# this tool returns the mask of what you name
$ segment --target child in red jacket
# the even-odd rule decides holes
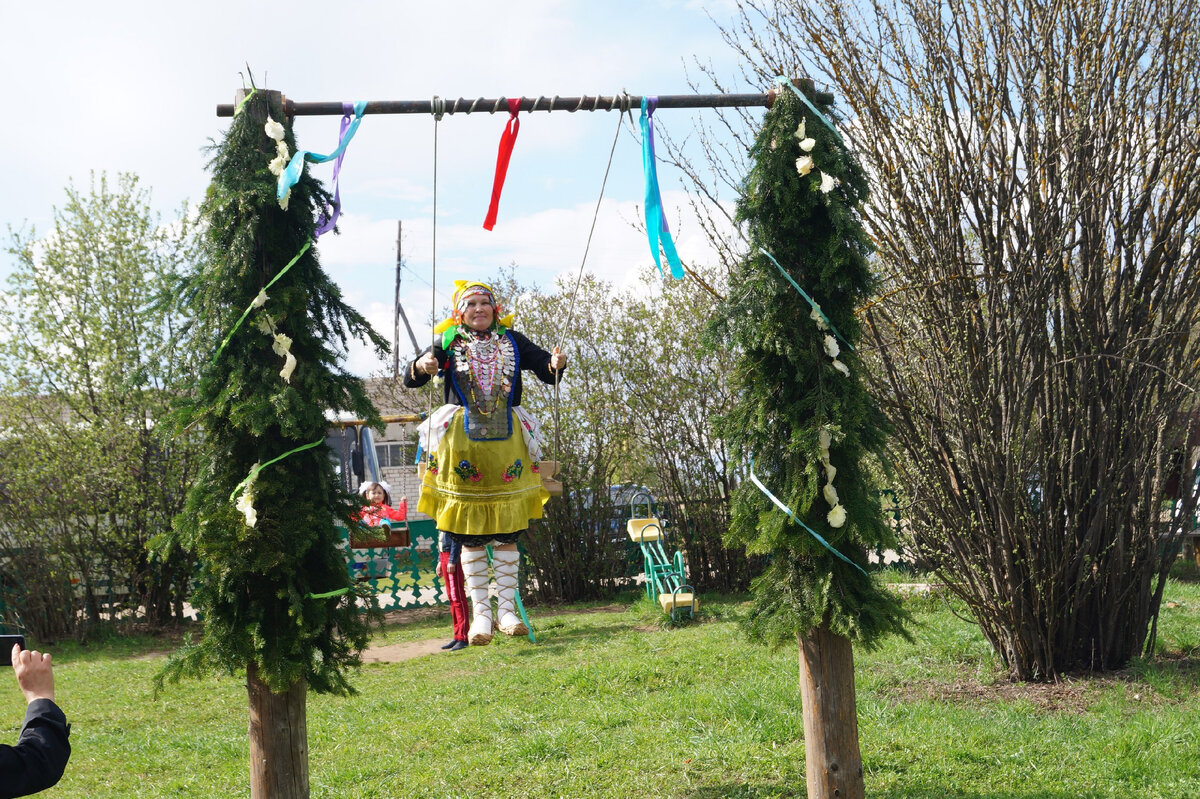
[[[404,521],[407,517],[407,497],[402,497],[398,508],[391,507],[390,500],[390,485],[386,482],[364,481],[359,488],[359,493],[363,495],[367,503],[361,510],[359,514],[359,521],[366,526],[376,527],[387,521]]]

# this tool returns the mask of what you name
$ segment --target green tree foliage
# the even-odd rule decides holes
[[[340,368],[349,335],[370,343],[383,355],[388,347],[361,315],[344,303],[337,287],[321,269],[314,249],[302,250],[313,239],[315,207],[329,196],[306,171],[292,191],[286,211],[276,199],[276,179],[267,166],[276,156],[276,144],[264,131],[264,119],[285,120],[276,94],[258,93],[247,103],[214,153],[212,181],[202,209],[205,228],[203,265],[190,278],[184,299],[196,317],[196,335],[206,356],[190,400],[181,408],[181,422],[194,426],[203,439],[206,458],[170,540],[198,552],[200,570],[192,600],[203,615],[203,638],[174,657],[164,675],[173,678],[212,669],[231,672],[254,665],[259,679],[279,693],[303,680],[317,692],[348,693],[347,668],[356,666],[368,634],[368,621],[356,606],[355,592],[329,597],[313,596],[351,587],[334,522],[348,523],[358,505],[340,487],[324,446],[294,451],[325,438],[327,411],[345,411],[379,423],[361,380]],[[293,452],[261,470],[247,489],[258,518],[253,526],[234,503],[253,468]],[[288,381],[280,373],[285,364],[278,336],[287,337],[296,366]],[[275,277],[265,301],[237,325],[244,312]],[[296,147],[289,127],[285,139],[290,154]]]
[[[637,287],[622,291],[589,275],[546,292],[522,286],[511,271],[494,284],[517,312],[517,327],[546,347],[561,343],[571,362],[560,388],[557,418],[552,389],[527,380],[522,403],[539,417],[550,440],[547,455],[561,461],[565,494],[551,499],[526,544],[539,598],[557,601],[604,597],[642,571],[641,555],[624,532],[631,510],[627,496],[615,503],[611,486],[646,486],[660,502],[654,510],[668,518],[668,544],[685,550],[691,583],[699,590],[741,590],[749,585],[750,565],[739,547],[727,548],[722,540],[728,524],[729,468],[724,443],[714,434],[714,422],[732,401],[727,381],[728,361],[700,345],[705,322],[715,311],[716,300],[689,281],[664,283],[656,271],[646,273]]]
[[[735,399],[729,381],[731,367],[729,359],[705,346],[702,339],[708,321],[724,311],[720,300],[693,280],[664,281],[655,269],[642,276],[642,287],[625,292],[614,304],[622,310],[618,339],[618,376],[623,404],[635,426],[636,444],[646,475],[642,478],[665,502],[662,512],[669,517],[668,536],[679,535],[669,542],[686,550],[690,583],[699,591],[736,591],[748,588],[752,565],[740,546],[726,547],[724,539],[730,523],[729,498],[735,473],[726,443],[717,433],[717,421],[731,410]]]
[[[727,307],[712,329],[736,366],[732,380],[738,401],[723,421],[723,437],[748,461],[765,485],[847,560],[865,569],[866,553],[893,540],[883,518],[868,464],[885,446],[885,419],[859,380],[860,359],[841,342],[840,360],[850,369],[848,377],[835,369],[809,305],[759,248],[767,250],[810,295],[844,339],[852,343],[860,336],[854,308],[870,293],[869,243],[856,212],[868,189],[862,171],[831,130],[786,90],[767,114],[751,152],[755,162],[744,185],[737,218],[748,226],[750,252],[731,277]],[[751,630],[769,640],[790,640],[819,626],[870,647],[884,635],[902,631],[903,615],[896,601],[862,571],[829,551],[809,532],[778,510],[756,486],[745,480],[736,491],[729,540],[754,553],[771,554],[770,564],[754,585],[756,601]],[[830,436],[829,461],[837,471],[833,483],[846,515],[844,526],[835,527],[826,519],[831,509],[823,495],[827,479],[821,448],[822,431]],[[810,153],[816,167],[801,176],[796,160],[806,155],[796,134],[802,120],[815,145]],[[822,172],[839,182],[828,194],[820,190]],[[831,98],[817,96],[818,107],[829,118]]]
[[[548,441],[545,458],[560,461],[564,492],[546,503],[543,519],[535,523],[525,544],[538,598],[551,602],[600,598],[611,594],[628,573],[623,527],[613,530],[618,513],[609,495],[609,486],[628,480],[631,425],[620,401],[615,330],[620,315],[612,312],[611,286],[588,277],[582,282],[568,330],[569,291],[544,292],[520,285],[510,272],[495,285],[517,314],[516,327],[548,350],[561,342],[570,362],[559,388],[557,409],[552,388],[534,380],[524,380],[522,404],[539,418]]]
[[[170,298],[176,279],[194,257],[194,229],[184,208],[178,219],[165,227],[151,210],[149,194],[132,174],[121,174],[115,181],[95,176],[87,193],[68,186],[66,206],[55,210],[53,232],[39,237],[34,231],[13,233],[6,250],[16,261],[0,310],[0,448],[6,465],[0,487],[0,540],[9,559],[5,572],[4,598],[38,639],[51,640],[71,633],[84,638],[89,625],[99,620],[102,600],[110,610],[143,611],[155,623],[180,615],[193,561],[183,550],[167,548],[150,558],[146,544],[179,510],[195,469],[195,451],[189,438],[164,436],[158,422],[166,416],[172,392],[192,367],[190,350],[180,336],[181,314]],[[115,603],[109,588],[129,588]]]

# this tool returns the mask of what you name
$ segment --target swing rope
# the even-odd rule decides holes
[[[609,156],[580,265],[570,299],[568,315],[558,335],[555,350],[560,352],[573,319],[577,296],[602,202],[624,116],[630,109],[630,98],[627,92],[623,92],[620,103],[621,113],[618,117]],[[555,372],[554,393],[555,459],[561,454],[559,410],[561,373]]]
[[[432,209],[432,245],[431,268],[431,324],[435,324],[437,317],[437,304],[436,295],[437,273],[436,261],[437,257],[437,215],[438,135],[439,125],[444,113],[445,103],[443,99],[434,94],[431,103],[431,112],[435,120],[433,143],[433,186]],[[432,437],[432,406],[433,398],[436,388],[427,391],[426,438],[427,443]],[[430,354],[434,351],[433,343],[431,343]],[[436,334],[432,339],[436,343]]]
[[[556,347],[561,348],[573,318],[576,299],[597,221],[613,159],[623,120],[623,116],[619,116],[610,151],[607,164],[582,258],[570,300],[568,316],[559,334]],[[621,104],[622,114],[629,112],[630,102],[628,93],[623,93]]]

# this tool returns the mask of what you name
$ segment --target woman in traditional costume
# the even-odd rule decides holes
[[[492,545],[500,632],[513,636],[528,633],[515,608],[519,560],[516,541],[532,519],[541,518],[543,505],[549,497],[538,472],[541,453],[537,420],[521,408],[521,371],[530,371],[546,384],[556,383],[566,365],[565,355],[545,351],[511,328],[512,316],[504,317],[490,287],[483,283],[456,281],[453,316],[435,327],[435,345],[409,364],[404,385],[419,388],[438,372],[444,374],[444,403],[419,428],[426,466],[417,509],[435,519],[437,528],[462,545],[461,565],[474,612],[468,638],[471,645],[486,645],[494,633],[489,593],[486,547]]]

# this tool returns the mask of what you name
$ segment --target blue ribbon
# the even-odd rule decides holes
[[[835,136],[843,148],[847,148],[840,134],[834,126],[809,100],[789,79],[783,76],[777,76],[776,80],[779,85],[786,85],[808,108]]]
[[[749,478],[773,503],[783,511],[795,522],[816,539],[820,544],[837,557],[869,577],[864,569],[834,548],[819,534],[798,518],[796,514],[764,486],[753,472],[753,460],[751,460]]]
[[[311,163],[323,163],[337,158],[342,154],[357,130],[365,110],[366,101],[358,101],[353,106],[354,118],[342,135],[338,147],[331,153],[327,155],[314,154],[308,151],[299,150],[295,153],[284,171],[279,178],[277,190],[277,199],[282,200],[294,185],[299,181],[305,160]]]
[[[652,116],[657,104],[657,97],[644,97],[642,97],[640,124],[642,136],[642,156],[645,179],[645,207],[646,227],[650,249],[656,266],[663,272],[660,257],[660,242],[670,268],[671,276],[676,279],[683,279],[685,274],[670,233],[662,208],[662,204],[657,174],[653,135],[653,125]]]
[[[821,317],[836,337],[843,342],[850,351],[854,351],[854,347],[842,336],[817,303],[809,296],[768,251],[760,247],[759,252],[767,257],[779,270],[785,278],[801,295]]]

